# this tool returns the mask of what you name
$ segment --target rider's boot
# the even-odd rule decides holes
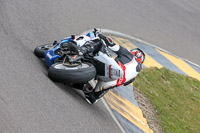
[[[90,104],[93,104],[97,102],[98,100],[95,95],[95,93],[93,87],[88,84],[86,84],[83,89],[83,93],[84,91],[86,101]]]
[[[94,104],[95,103],[107,93],[110,89],[114,87],[114,86],[110,88],[108,88],[104,90],[99,90],[101,89],[97,86],[102,86],[102,82],[100,82],[100,81],[96,84],[90,81],[90,82],[86,84],[83,88],[83,91],[85,95],[86,101],[91,104]],[[94,87],[94,88],[92,87],[93,85]]]

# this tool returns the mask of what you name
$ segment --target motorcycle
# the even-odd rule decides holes
[[[79,47],[80,47],[86,44],[90,40],[95,38],[97,30],[95,28],[94,31],[87,34],[88,35],[83,35],[76,37],[73,35],[69,37],[62,39],[58,44],[55,40],[53,44],[48,44],[39,46],[35,48],[34,52],[36,56],[40,58],[44,58],[45,64],[49,67],[48,71],[48,75],[50,79],[56,82],[63,83],[67,84],[75,88],[80,89],[82,90],[84,86],[88,85],[89,81],[93,79],[105,81],[115,80],[120,78],[123,74],[123,73],[120,68],[117,64],[114,59],[111,58],[112,54],[112,53],[108,48],[106,45],[102,45],[102,46],[99,52],[94,55],[90,53],[83,56],[78,54]],[[103,90],[99,91],[99,97],[102,97],[110,88],[108,88]]]

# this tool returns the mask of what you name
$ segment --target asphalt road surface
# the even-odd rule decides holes
[[[84,100],[81,92],[70,88],[62,84],[56,84],[49,79],[46,73],[47,69],[41,60],[34,56],[33,51],[36,46],[47,43],[62,39],[62,38],[71,34],[79,34],[84,31],[95,27],[114,30],[134,36],[156,45],[195,63],[200,64],[200,8],[200,1],[196,0],[164,0],[166,1],[154,0],[149,1],[143,0],[128,0],[124,1],[120,0],[61,0],[57,1],[53,0],[28,0],[24,1],[20,0],[0,0],[0,86],[0,132],[36,133],[64,132],[122,132],[112,119],[108,112],[101,101],[93,106],[88,105]]]

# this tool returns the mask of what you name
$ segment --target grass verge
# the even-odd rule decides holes
[[[198,133],[200,130],[200,81],[177,73],[169,70],[165,68],[157,69],[159,68],[144,68],[137,77],[137,78],[134,82],[134,87],[139,88],[140,92],[147,96],[150,101],[155,107],[158,113],[158,119],[160,119],[162,123],[161,124],[164,132],[169,133],[181,133],[185,132],[190,133]]]

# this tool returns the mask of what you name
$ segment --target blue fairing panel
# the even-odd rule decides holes
[[[54,60],[60,57],[59,55],[56,55],[53,53],[61,47],[58,45],[56,46],[54,46],[45,52],[45,63],[48,64],[46,65],[50,67],[54,62]]]
[[[55,59],[59,58],[62,56],[56,55],[55,56],[55,52],[59,49],[60,49],[60,44],[65,43],[63,42],[73,41],[73,39],[69,37],[65,37],[67,38],[63,38],[60,43],[59,43],[52,47],[48,50],[45,52],[45,62],[49,68],[52,64],[53,64]],[[91,38],[91,39],[95,38],[94,34],[95,33],[91,32],[86,35],[87,36]]]

